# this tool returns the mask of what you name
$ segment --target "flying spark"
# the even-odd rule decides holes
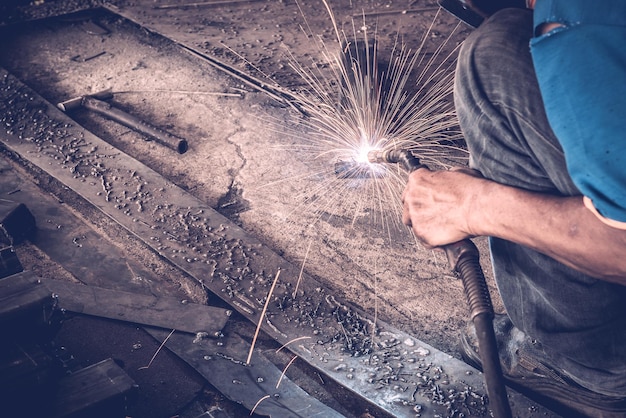
[[[369,163],[367,156],[370,151],[400,148],[412,151],[422,163],[434,168],[445,168],[466,163],[467,156],[454,110],[452,92],[455,61],[458,46],[451,41],[457,28],[431,52],[426,46],[434,24],[439,17],[439,10],[417,48],[413,51],[396,35],[391,44],[388,55],[383,57],[383,37],[367,22],[351,22],[346,30],[340,27],[328,0],[323,0],[332,26],[334,39],[326,42],[315,36],[310,37],[316,44],[325,65],[304,66],[288,51],[290,66],[305,84],[305,88],[295,94],[300,107],[307,116],[298,121],[299,127],[304,128],[305,134],[294,132],[298,137],[297,151],[309,153],[311,164],[318,164],[311,176],[324,179],[315,190],[308,189],[305,205],[317,212],[316,218],[353,213],[353,223],[365,215],[389,232],[402,230],[400,196],[406,182],[406,175],[402,168]],[[299,207],[296,212],[302,215],[303,207]]]

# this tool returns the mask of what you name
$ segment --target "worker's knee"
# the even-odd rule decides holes
[[[532,66],[528,46],[532,33],[532,14],[529,10],[517,9],[503,9],[493,15],[467,37],[460,49],[456,71],[455,94],[459,95],[461,100],[479,100],[474,95],[475,91],[470,93],[466,90],[476,87],[479,92],[487,95],[491,93],[489,86],[497,86],[501,82],[510,82],[512,69],[522,66]]]

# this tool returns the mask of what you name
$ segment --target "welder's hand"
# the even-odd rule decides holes
[[[403,223],[411,227],[419,240],[427,247],[436,247],[452,243],[473,236],[468,223],[468,218],[471,213],[472,201],[485,181],[477,171],[463,168],[459,168],[446,171],[431,171],[427,169],[419,169],[411,173],[403,195]]]

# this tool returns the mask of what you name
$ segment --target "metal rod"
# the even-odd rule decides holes
[[[397,14],[402,14],[421,13],[426,12],[435,11],[439,10],[439,7],[422,7],[424,8],[410,9],[412,8],[404,9],[389,10],[381,11],[377,11],[369,12],[362,14],[353,14],[352,17],[355,18],[361,18],[365,17],[365,18],[384,15]]]
[[[188,150],[188,144],[186,140],[156,127],[120,109],[116,108],[110,104],[98,99],[107,99],[113,97],[110,89],[90,95],[82,96],[62,102],[57,105],[61,110],[66,111],[81,107],[102,115],[123,125],[147,136],[159,143],[182,154]]]
[[[182,154],[187,151],[188,145],[186,140],[155,127],[148,123],[113,106],[106,102],[97,99],[93,97],[85,97],[82,102],[83,107],[105,116],[121,124],[150,137],[157,142]]]
[[[213,6],[217,6],[232,5],[242,3],[248,3],[259,0],[225,0],[221,1],[216,1],[200,2],[177,4],[170,4],[156,5],[152,8],[157,9],[173,9],[191,7]]]

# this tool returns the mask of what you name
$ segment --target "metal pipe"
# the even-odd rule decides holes
[[[84,97],[93,97],[97,99],[104,100],[108,100],[114,97],[111,88],[108,88],[97,92],[87,95],[75,97],[64,101],[57,104],[57,107],[61,109],[64,113],[81,107]]]
[[[473,242],[469,238],[440,247],[446,252],[450,266],[460,275],[470,310],[471,318],[475,328],[479,345],[479,353],[481,360],[492,411],[496,418],[511,418],[512,414],[508,400],[493,324],[494,311],[484,274],[479,261],[479,251]],[[412,152],[405,150],[394,149],[383,151],[371,151],[368,155],[368,160],[373,163],[401,163],[410,173],[421,168],[426,168]]]
[[[127,127],[143,134],[161,144],[182,154],[188,150],[188,144],[186,140],[156,127],[120,109],[116,108],[103,100],[109,99],[113,97],[112,90],[108,89],[94,94],[76,97],[57,104],[58,107],[65,112],[81,107],[102,115]]]
[[[82,105],[85,108],[107,117],[129,128],[146,135],[162,145],[174,150],[181,154],[185,153],[188,149],[188,145],[186,140],[155,127],[148,123],[113,106],[106,102],[88,96],[83,98]]]

